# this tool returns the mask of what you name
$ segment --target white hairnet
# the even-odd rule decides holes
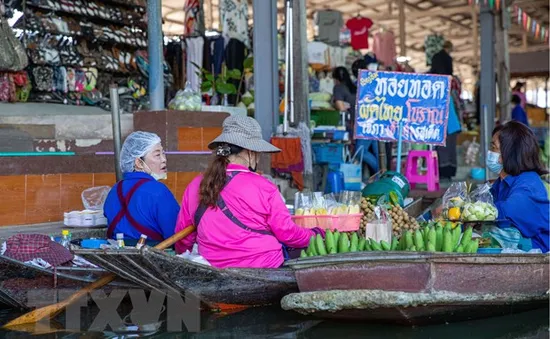
[[[130,134],[123,143],[120,156],[120,165],[122,173],[134,172],[135,166],[135,159],[145,156],[156,145],[161,143],[161,140],[159,136],[153,133],[137,131]]]

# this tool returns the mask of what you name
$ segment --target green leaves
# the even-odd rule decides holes
[[[243,61],[243,66],[245,70],[249,70],[253,69],[254,65],[254,57],[249,57]]]
[[[231,83],[227,83],[220,79],[217,79],[216,82],[216,89],[218,93],[223,94],[229,94],[227,95],[236,94],[237,92],[236,87],[232,84]]]

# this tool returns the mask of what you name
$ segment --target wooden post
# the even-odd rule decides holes
[[[391,1],[388,1],[388,13],[391,17],[393,10],[393,1],[389,0]]]
[[[400,51],[400,55],[402,56],[406,56],[407,50],[406,52],[405,30],[406,32],[405,21],[405,0],[399,0],[399,31]]]
[[[526,51],[527,51],[528,45],[528,36],[526,32],[524,34],[523,32],[522,39],[522,48]]]

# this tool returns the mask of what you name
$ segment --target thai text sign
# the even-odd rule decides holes
[[[402,141],[407,142],[424,144],[445,145],[450,101],[450,76],[409,73],[375,72],[362,69],[358,81],[357,100],[357,108],[355,128],[355,137],[361,139],[370,139],[394,141],[398,139],[399,124],[403,120]]]

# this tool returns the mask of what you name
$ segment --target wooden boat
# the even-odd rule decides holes
[[[421,324],[435,322],[445,322],[484,317],[548,306],[549,294],[549,254],[514,254],[484,255],[431,253],[381,252],[359,252],[293,260],[287,264],[294,269],[300,293],[287,296],[282,300],[282,308],[325,318],[355,319],[406,324]]]
[[[48,299],[52,302],[56,296],[57,291],[64,290],[77,290],[100,278],[108,272],[100,268],[82,267],[57,267],[56,270],[43,268],[21,262],[4,256],[0,256],[0,308],[6,308],[27,309],[37,305],[28,305],[29,292],[35,290],[42,294],[41,298]],[[109,293],[115,288],[122,288],[127,289],[136,287],[137,286],[129,282],[119,279],[104,287],[104,292]]]
[[[164,293],[175,292],[183,295],[190,293],[199,298],[202,303],[211,308],[218,308],[220,304],[255,306],[277,303],[286,294],[298,291],[293,270],[288,268],[276,269],[220,269],[186,260],[146,246],[139,250],[128,248],[121,250],[88,250],[84,249],[76,250],[75,254],[132,282],[144,288],[160,291]]]

